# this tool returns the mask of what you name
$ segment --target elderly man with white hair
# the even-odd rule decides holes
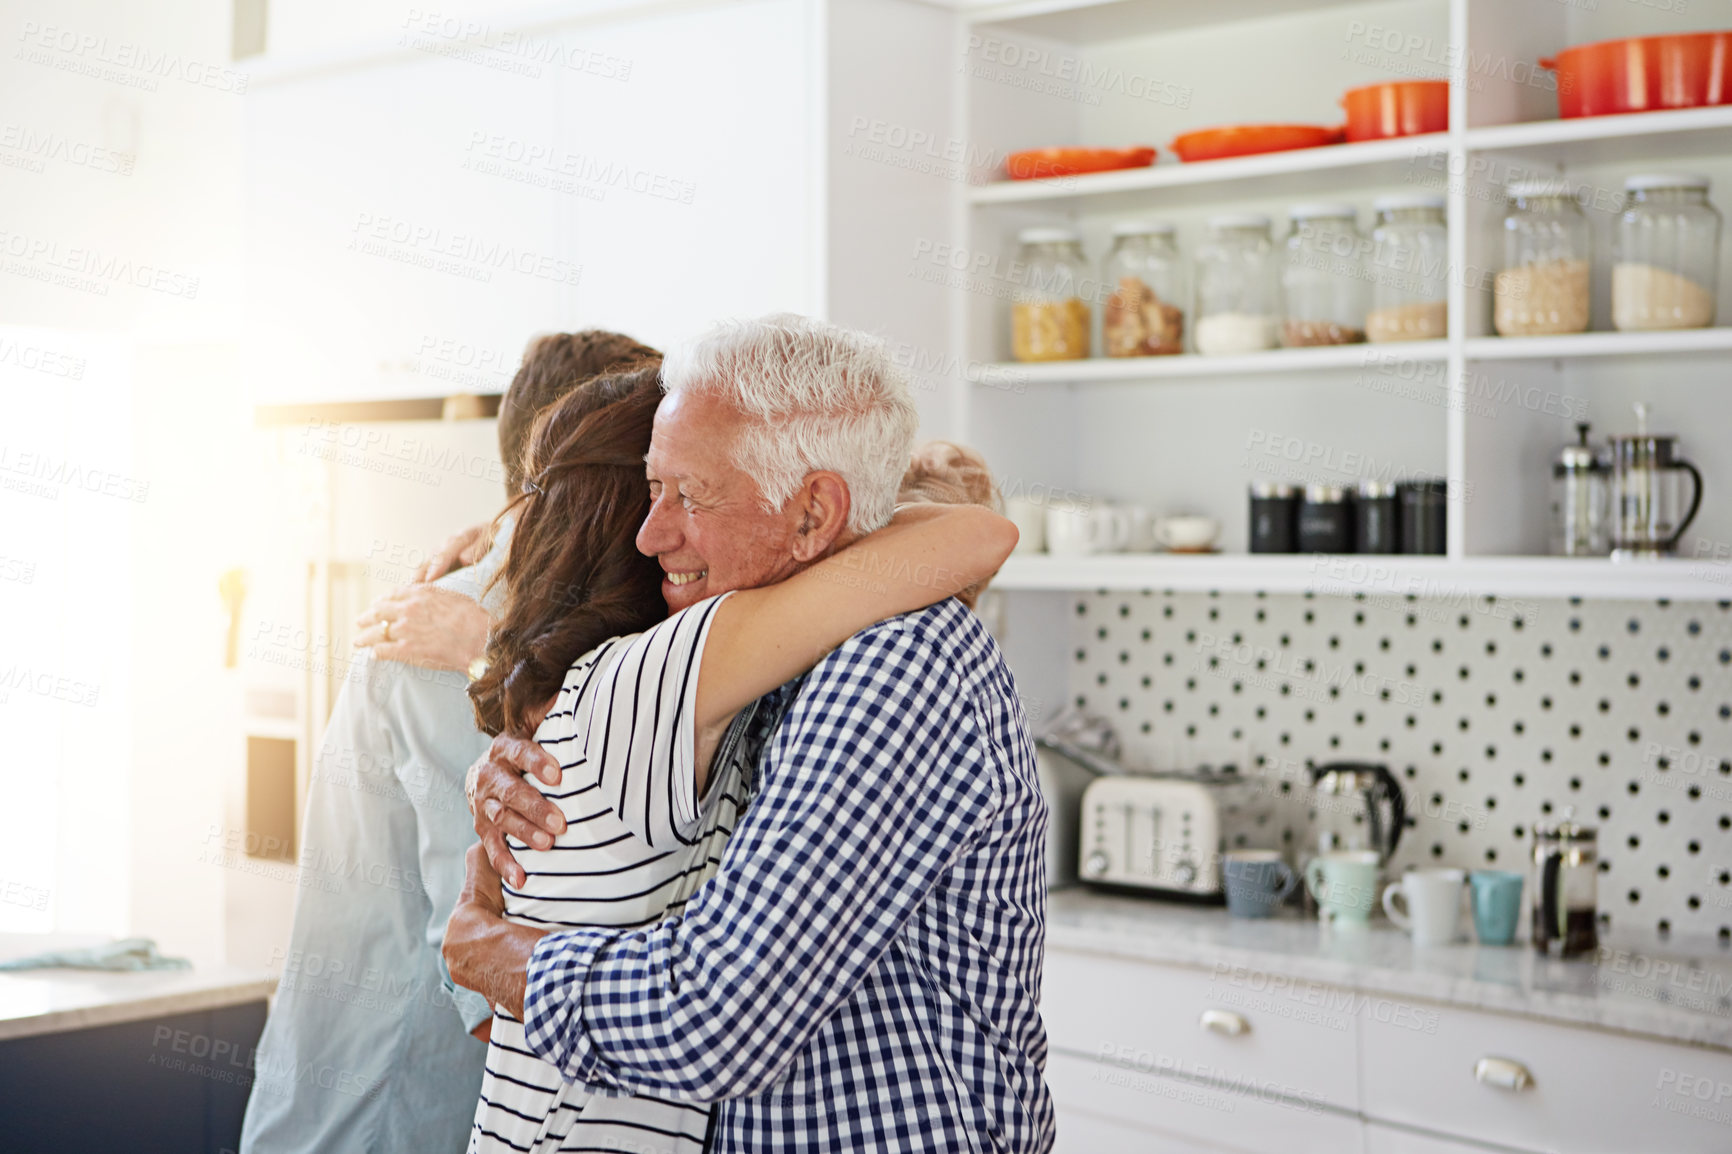
[[[522,884],[503,835],[542,847],[565,828],[559,812],[522,774],[557,785],[559,765],[532,741],[501,736],[473,771],[481,840],[447,933],[445,955],[453,976],[524,1022],[530,1049],[575,1084],[713,1103],[713,1151],[1046,1151],[1053,1143],[1053,1110],[1043,1078],[1047,1043],[1038,1011],[1044,942],[1046,812],[1023,711],[1008,667],[981,623],[955,599],[866,628],[758,705],[772,727],[748,783],[749,803],[713,877],[677,917],[646,928],[545,932],[501,918],[500,877]],[[670,611],[728,591],[777,583],[890,520],[917,424],[906,381],[874,341],[851,331],[794,316],[725,325],[669,355],[646,467],[653,502],[636,543],[661,563]]]

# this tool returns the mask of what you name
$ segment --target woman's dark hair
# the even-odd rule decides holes
[[[579,332],[546,334],[533,339],[526,351],[521,365],[501,399],[497,428],[508,496],[516,496],[523,478],[522,461],[535,418],[578,383],[603,373],[619,372],[662,355],[656,350],[624,334],[603,330],[584,330]]]
[[[592,379],[546,409],[534,422],[524,459],[525,489],[507,506],[500,519],[515,516],[506,560],[493,581],[505,587],[502,613],[489,637],[486,672],[468,687],[480,729],[491,735],[506,732],[528,737],[536,711],[557,694],[572,662],[611,637],[642,631],[667,616],[660,588],[663,572],[655,560],[638,553],[634,539],[651,506],[644,463],[660,393],[659,360]]]

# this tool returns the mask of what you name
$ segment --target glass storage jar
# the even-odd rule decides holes
[[[1091,275],[1077,235],[1067,228],[1029,228],[1019,232],[1021,283],[1012,296],[1012,341],[1014,358],[1025,363],[1087,358],[1090,353],[1092,313],[1084,294]]]
[[[1260,214],[1234,214],[1215,217],[1209,221],[1209,239],[1196,254],[1195,344],[1198,352],[1207,355],[1241,354],[1278,347],[1280,320],[1278,268],[1268,217]]]
[[[1367,338],[1373,342],[1443,339],[1447,332],[1448,242],[1444,198],[1425,194],[1403,194],[1381,197],[1373,203],[1376,216],[1371,263],[1372,309],[1366,320]]]
[[[1503,221],[1504,261],[1494,283],[1494,328],[1503,337],[1585,332],[1589,326],[1591,309],[1589,224],[1576,201],[1572,186],[1560,177],[1512,182],[1505,189],[1510,204]]]
[[[1282,274],[1285,303],[1283,343],[1289,347],[1361,343],[1365,340],[1366,292],[1363,239],[1357,228],[1357,210],[1346,204],[1304,204],[1290,209],[1293,228],[1285,243],[1286,261]]]
[[[1703,175],[1647,175],[1630,176],[1625,183],[1626,201],[1616,225],[1612,293],[1613,327],[1626,332],[1710,327],[1715,321],[1721,216],[1708,202],[1709,180]]]
[[[1164,223],[1122,222],[1113,227],[1114,246],[1103,264],[1102,287],[1107,292],[1102,311],[1103,349],[1108,357],[1124,357],[1179,354],[1184,351],[1184,271],[1174,239],[1174,225]]]

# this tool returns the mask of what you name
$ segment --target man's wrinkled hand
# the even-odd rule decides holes
[[[524,778],[531,773],[550,786],[558,786],[563,774],[557,761],[534,740],[501,735],[495,738],[488,752],[470,768],[475,830],[492,871],[515,887],[524,885],[527,877],[504,839],[508,834],[536,849],[547,849],[566,826],[562,811]]]
[[[480,846],[471,846],[466,855],[466,878],[446,927],[442,953],[453,983],[475,991],[521,1020],[526,987],[528,963],[544,932],[505,921],[501,878],[492,868]]]
[[[482,523],[460,531],[450,537],[416,573],[411,579],[414,583],[432,582],[452,571],[475,564],[485,554],[490,545],[492,523]]]
[[[356,619],[355,647],[373,648],[378,659],[392,660],[432,669],[466,671],[474,660],[484,655],[492,618],[477,602],[460,593],[430,585],[420,584],[403,587],[383,596]]]

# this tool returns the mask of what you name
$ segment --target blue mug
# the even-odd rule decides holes
[[[1231,916],[1258,918],[1271,916],[1300,882],[1297,874],[1286,865],[1276,850],[1240,850],[1227,852],[1222,865],[1223,879],[1228,911]]]
[[[1518,872],[1491,870],[1475,870],[1469,876],[1473,922],[1479,943],[1486,945],[1508,945],[1514,942],[1520,916],[1524,876]]]

